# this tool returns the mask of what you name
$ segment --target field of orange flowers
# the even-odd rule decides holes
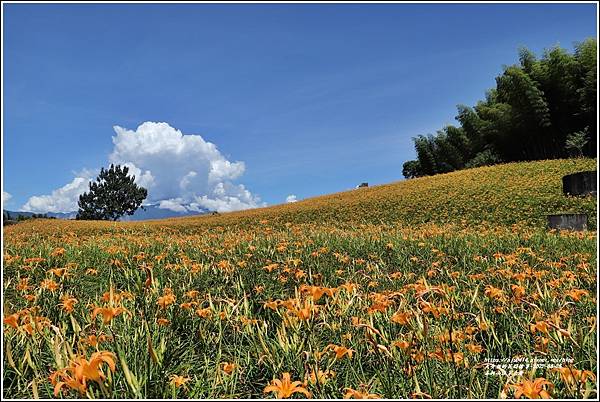
[[[415,224],[404,218],[392,219],[381,209],[360,210],[356,198],[375,206],[389,204],[394,187],[381,191],[385,186],[301,202],[296,205],[212,217],[138,223],[33,221],[5,228],[3,265],[4,325],[3,397],[30,398],[432,398],[590,398],[597,395],[596,232],[548,232],[527,210],[512,223],[501,204],[506,192],[512,192],[535,210],[535,194],[515,190],[515,183],[492,182],[502,166],[479,171],[479,185],[499,194],[497,203],[481,212],[483,222],[477,222],[476,214],[463,213],[454,223],[445,219]],[[560,181],[543,175],[591,166],[596,161],[582,160],[506,165],[520,167],[546,186],[539,197],[550,194],[560,203],[595,213],[595,201],[560,197]],[[476,185],[459,173],[432,178],[451,188],[453,179],[467,187]],[[422,200],[422,213],[435,209],[435,199]],[[476,211],[473,200],[463,199],[463,211]],[[427,179],[418,179],[434,193]],[[448,197],[463,198],[450,190]]]

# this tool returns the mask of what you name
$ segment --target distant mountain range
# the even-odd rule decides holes
[[[119,220],[126,221],[134,221],[156,219],[160,219],[185,216],[200,215],[211,213],[213,211],[206,210],[202,210],[199,212],[192,211],[178,212],[167,209],[159,208],[159,204],[150,204],[148,205],[144,205],[144,209],[140,208],[131,216],[124,216]],[[78,211],[72,211],[74,212],[60,213],[49,212],[45,214],[49,217],[53,217],[59,219],[75,219]],[[10,219],[16,220],[19,215],[30,217],[35,213],[30,212],[12,211],[3,210],[4,216],[7,212],[10,216]]]
[[[173,211],[169,209],[159,208],[159,204],[157,203],[155,204],[144,205],[144,210],[140,207],[132,216],[125,216],[120,220],[127,221],[147,220],[154,219],[160,219],[176,217],[199,215],[207,214],[213,212],[208,210],[204,209],[198,212],[192,211],[187,211],[181,212]]]
[[[31,212],[13,211],[3,210],[3,215],[5,216],[8,214],[11,220],[16,220],[19,216],[30,217],[34,215],[34,214],[39,215],[39,214]],[[49,212],[45,214],[49,217],[61,219],[74,219],[77,213],[78,212],[61,213],[57,213]]]

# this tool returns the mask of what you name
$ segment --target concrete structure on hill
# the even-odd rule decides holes
[[[597,171],[584,171],[564,176],[562,179],[564,195],[579,196],[586,196],[588,195],[597,196]]]
[[[548,215],[548,227],[551,229],[562,230],[587,231],[588,218],[587,214],[579,214],[573,213],[571,214],[560,214]]]

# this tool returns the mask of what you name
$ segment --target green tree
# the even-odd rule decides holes
[[[147,196],[147,190],[135,184],[135,176],[128,176],[128,170],[127,166],[113,165],[107,170],[102,168],[100,173],[95,182],[90,182],[89,191],[81,195],[78,202],[79,208],[76,219],[83,220],[111,220],[115,221],[125,214],[131,215],[140,207],[142,202]]]
[[[458,114],[455,118],[461,125],[462,133],[465,137],[464,140],[463,151],[465,159],[471,159],[478,151],[484,147],[485,142],[485,138],[483,138],[483,130],[482,130],[484,123],[476,111],[476,110],[465,105],[457,105]]]
[[[575,49],[576,69],[575,74],[576,80],[579,84],[577,90],[578,95],[581,107],[581,114],[583,121],[583,126],[589,127],[589,133],[597,133],[597,127],[597,41],[593,37],[575,45]],[[595,156],[597,147],[597,137],[595,134],[590,136],[585,153],[588,156]]]
[[[514,160],[542,159],[553,156],[549,147],[551,137],[548,135],[552,126],[550,116],[550,111],[543,92],[538,88],[537,83],[518,66],[512,66],[505,69],[504,73],[496,78],[498,99],[501,102],[510,105],[513,131],[511,130],[512,147],[515,147]],[[521,152],[523,156],[519,159],[516,143],[521,143]]]
[[[444,159],[446,163],[450,168],[448,171],[458,170],[463,168],[466,159],[468,159],[468,155],[469,145],[468,140],[462,128],[450,125],[445,127],[438,137],[441,140],[437,142],[440,158]]]
[[[473,107],[458,104],[456,120],[460,123],[460,127],[447,126],[433,135],[420,135],[413,138],[418,164],[409,163],[402,169],[412,176],[418,167],[418,175],[431,175],[471,167],[487,165],[503,162],[560,158],[572,155],[595,157],[597,144],[597,126],[597,41],[591,38],[574,45],[574,53],[556,46],[546,50],[540,58],[526,48],[519,49],[519,64],[504,67],[502,72],[496,79],[496,87],[486,92],[485,100],[480,101]]]
[[[487,149],[481,152],[480,152],[473,158],[465,164],[465,168],[471,168],[483,166],[488,166],[500,163],[503,161],[491,150]]]
[[[432,175],[438,173],[437,167],[437,163],[435,158],[434,145],[434,141],[433,136],[429,135],[429,136],[420,135],[412,139],[414,142],[418,160],[422,175]]]
[[[565,149],[569,152],[570,156],[581,157],[583,156],[583,151],[585,147],[588,142],[588,135],[587,133],[588,127],[582,131],[580,131],[569,134],[566,139],[565,145]]]
[[[404,177],[409,179],[412,178],[420,177],[422,175],[421,170],[420,164],[418,160],[410,160],[412,161],[407,161],[403,164],[403,168],[402,173]]]

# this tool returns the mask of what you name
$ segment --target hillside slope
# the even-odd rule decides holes
[[[206,218],[207,221],[226,223],[242,218],[276,219],[298,223],[310,222],[367,223],[373,224],[384,223],[407,225],[427,223],[443,224],[448,223],[488,223],[496,225],[509,225],[517,223],[541,227],[546,225],[546,214],[569,211],[589,214],[591,223],[596,221],[596,200],[591,197],[584,198],[566,197],[562,195],[562,177],[567,174],[596,169],[596,161],[592,159],[573,160],[555,160],[506,164],[466,170],[426,177],[317,197],[291,204],[229,214],[216,218]]]
[[[563,212],[587,213],[589,217],[589,228],[596,229],[597,204],[594,198],[565,197],[562,193],[562,177],[567,174],[596,169],[596,159],[569,159],[514,163],[471,169],[414,179],[311,198],[294,203],[210,216],[189,217],[141,222],[121,222],[116,225],[164,225],[190,229],[198,225],[220,226],[252,224],[261,220],[269,220],[273,223],[325,223],[337,225],[369,224],[416,225],[427,223],[442,224],[510,226],[517,223],[529,227],[545,228],[547,214]],[[55,222],[56,225],[78,227],[81,222]],[[112,227],[115,223],[105,222],[96,222],[93,227]]]
[[[4,342],[3,380],[5,394],[14,399],[51,398],[58,389],[61,397],[92,397],[141,399],[182,397],[193,399],[266,398],[274,378],[301,382],[315,399],[333,399],[359,392],[387,399],[404,399],[426,395],[434,399],[493,399],[506,392],[509,399],[531,379],[543,377],[552,398],[594,397],[595,378],[581,374],[597,372],[596,232],[551,232],[544,229],[544,213],[565,209],[596,213],[595,200],[562,197],[561,175],[594,167],[594,161],[577,160],[514,164],[453,173],[320,197],[292,204],[230,214],[139,222],[110,222],[34,220],[5,228],[3,258]],[[483,362],[520,356],[531,366],[523,375],[497,376]],[[81,384],[68,376],[82,361],[98,361],[107,377]],[[565,362],[565,368],[583,378],[578,390],[563,378],[565,371],[556,372],[534,362],[541,356],[552,362]],[[417,225],[423,222],[443,223],[465,221],[463,225]],[[505,226],[515,221],[526,221],[522,227]],[[183,381],[185,387],[175,388],[174,379]],[[360,225],[365,222],[384,222],[377,225]]]

